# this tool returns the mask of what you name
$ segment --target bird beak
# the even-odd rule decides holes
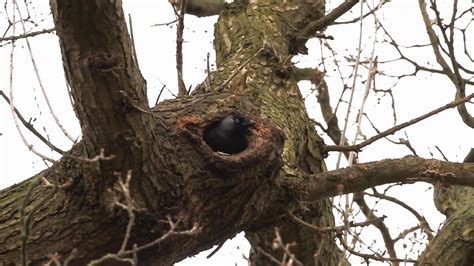
[[[248,119],[242,122],[242,126],[249,128],[249,127],[253,126],[256,122],[252,120]]]

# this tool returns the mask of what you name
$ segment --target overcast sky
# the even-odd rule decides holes
[[[125,15],[132,15],[134,35],[140,66],[148,85],[150,102],[154,102],[162,86],[166,85],[169,91],[165,90],[162,99],[172,98],[172,92],[176,92],[175,51],[175,25],[154,27],[154,24],[173,21],[175,17],[167,1],[145,0],[124,1]],[[390,139],[405,138],[405,132],[420,157],[443,159],[434,146],[439,147],[450,161],[461,161],[474,144],[473,130],[463,124],[456,110],[449,110],[398,133]],[[66,150],[72,145],[55,124],[46,105],[34,73],[26,45],[24,40],[17,42],[14,57],[13,90],[15,104],[26,119],[31,119],[35,127],[55,144]],[[76,138],[80,138],[80,129],[68,99],[57,37],[53,34],[45,34],[30,39],[35,59],[46,91],[57,116],[69,133]],[[454,88],[447,78],[420,72],[420,76],[402,79],[393,89],[398,123],[404,122],[445,104],[454,99]],[[21,181],[46,168],[46,164],[30,151],[23,143],[15,127],[9,107],[4,101],[0,101],[0,189]],[[184,73],[187,86],[199,84],[205,78],[206,55],[209,51],[213,62],[214,54],[212,49],[213,27],[218,17],[202,18],[187,15],[185,21],[186,28],[184,38]],[[400,0],[388,3],[378,15],[398,43],[405,45],[424,44],[428,42],[416,1]],[[431,187],[423,183],[395,188],[390,194],[403,199],[429,219],[431,228],[437,229],[444,217],[434,209]],[[208,260],[203,256],[183,262],[179,265],[246,265],[242,254],[248,255],[249,244],[241,236],[227,243],[214,257]],[[371,92],[365,110],[378,129],[383,130],[394,126],[394,121],[391,111],[391,101],[389,97]],[[326,34],[335,37],[330,43],[340,56],[355,56],[358,38],[358,25],[330,27]],[[359,155],[360,163],[388,158],[397,158],[412,154],[406,147],[381,140],[367,148]],[[417,222],[404,211],[386,203],[378,203],[379,215],[390,214],[386,221],[393,230],[393,235],[398,235],[397,230],[412,226]],[[38,26],[28,23],[26,28],[39,30],[53,27],[47,0],[31,4],[30,12]],[[9,95],[9,79],[11,46],[1,43],[0,52],[0,89]],[[321,54],[318,40],[310,40],[308,44],[310,55],[297,57],[292,61],[303,68],[320,66]],[[327,62],[327,81],[330,87],[334,107],[341,92],[342,84],[331,62]],[[363,55],[367,56],[373,48],[373,38],[384,39],[381,34],[374,36],[373,19],[364,20],[363,37]],[[314,95],[310,95],[310,84],[302,81],[300,85],[310,116],[322,122],[319,109]],[[353,111],[349,123],[348,137],[352,140],[355,130],[355,115],[360,105],[365,84],[357,83]],[[405,52],[420,62],[437,66],[430,49],[406,50]],[[59,159],[58,154],[53,153],[23,127],[22,130],[29,142],[44,155]],[[408,73],[412,70],[408,64],[396,63],[386,66],[381,66],[381,70],[391,74]],[[377,44],[375,49],[380,61],[392,59],[397,55],[388,45]],[[377,89],[387,89],[395,83],[393,79],[381,78],[376,81]],[[368,244],[379,237],[375,230],[367,228],[363,234]],[[377,134],[365,120],[362,125],[364,134],[368,137]],[[0,13],[0,31],[7,29],[6,13],[3,9]],[[327,161],[329,169],[334,169],[337,155],[332,153]],[[356,17],[359,11],[357,7],[341,20]],[[460,1],[463,10],[471,5],[469,0]],[[348,75],[353,67],[348,64],[342,68]],[[473,34],[469,34],[468,44],[473,47]],[[342,104],[339,113],[343,114],[348,105]],[[340,1],[329,1],[328,7],[337,5]],[[396,247],[401,255],[403,250],[401,243]],[[19,24],[16,29],[18,34],[23,33]],[[367,73],[361,69],[362,78]],[[361,261],[356,259],[352,261],[356,264]],[[5,36],[12,35],[11,29]],[[410,253],[413,259],[416,253]],[[339,121],[343,123],[342,115]]]

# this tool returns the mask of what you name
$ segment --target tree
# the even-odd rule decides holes
[[[336,244],[335,237],[343,239],[341,228],[335,227],[330,197],[389,183],[423,181],[437,184],[437,206],[450,217],[421,258],[420,263],[439,262],[438,254],[453,262],[467,263],[472,260],[472,241],[473,215],[471,210],[474,164],[456,163],[413,157],[357,164],[347,168],[325,172],[324,157],[328,151],[345,151],[352,162],[352,154],[374,141],[426,117],[401,125],[357,145],[326,145],[316,131],[314,124],[307,115],[297,81],[307,76],[320,91],[321,106],[328,126],[328,135],[337,143],[346,143],[327,99],[322,97],[329,91],[321,72],[313,70],[308,73],[293,68],[290,59],[299,52],[305,52],[305,42],[352,8],[359,1],[347,1],[324,16],[324,1],[237,1],[229,5],[218,5],[219,17],[215,30],[216,63],[218,68],[189,96],[181,82],[178,97],[149,108],[145,81],[140,72],[121,6],[121,1],[52,1],[51,9],[62,53],[64,67],[82,132],[82,140],[49,168],[24,182],[0,192],[3,225],[0,230],[0,261],[9,264],[20,261],[38,264],[48,261],[47,254],[74,255],[70,263],[81,265],[95,259],[105,263],[120,260],[137,261],[145,265],[157,263],[168,265],[224,241],[243,230],[252,245],[250,260],[254,265],[265,265],[272,261],[288,260],[295,264],[316,265],[333,265],[345,262],[343,254]],[[430,71],[448,76],[457,90],[455,100],[435,112],[457,107],[465,124],[471,128],[474,124],[466,103],[474,97],[466,94],[466,86],[472,86],[470,79],[462,76],[471,71],[456,60],[452,36],[456,15],[446,27],[438,18],[445,47],[440,44],[426,13],[425,2],[420,0],[420,7],[436,58],[442,70],[430,69],[411,61],[418,71]],[[203,132],[215,122],[236,111],[254,120],[256,124],[249,136],[249,145],[244,152],[229,156],[213,152],[202,139]],[[196,1],[189,1],[186,10],[211,12],[209,8],[195,8]],[[383,228],[381,219],[372,217],[369,210],[367,222]],[[355,200],[362,207],[364,195],[359,193]],[[389,260],[399,261],[389,249]],[[345,241],[341,243],[347,250],[352,251]],[[374,254],[370,259],[385,260]],[[410,60],[400,52],[400,59]],[[353,226],[347,222],[343,229]],[[462,227],[460,234],[452,233]],[[456,246],[457,252],[449,251]]]

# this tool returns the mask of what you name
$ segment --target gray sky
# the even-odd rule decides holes
[[[150,101],[154,102],[164,83],[170,91],[176,92],[175,51],[175,26],[152,27],[151,25],[175,20],[174,15],[167,1],[131,1],[124,2],[125,14],[132,14],[136,46],[140,67],[148,83]],[[456,110],[449,110],[398,133],[390,139],[397,140],[407,133],[412,144],[421,157],[442,159],[435,146],[439,146],[450,161],[461,161],[474,144],[473,130],[463,124]],[[31,65],[31,60],[25,43],[22,39],[17,44],[14,55],[14,67],[13,86],[14,102],[26,119],[34,119],[34,126],[55,144],[66,150],[72,145],[55,124],[46,106]],[[54,34],[47,34],[30,39],[43,84],[53,108],[60,121],[72,136],[80,138],[80,128],[69,103],[57,39]],[[419,77],[403,78],[392,91],[396,101],[397,123],[405,122],[454,99],[454,88],[447,78],[420,73]],[[0,189],[22,181],[48,166],[29,150],[21,140],[15,127],[9,107],[1,99],[0,109]],[[197,85],[205,78],[206,53],[211,52],[211,60],[215,60],[212,48],[213,26],[218,17],[200,18],[185,16],[184,71],[186,85]],[[428,40],[419,13],[416,1],[400,0],[387,4],[378,16],[400,45],[426,44]],[[431,228],[436,229],[444,217],[434,209],[431,187],[422,183],[393,189],[392,193],[408,202],[432,221]],[[179,265],[239,265],[247,265],[241,254],[248,254],[249,245],[241,236],[229,242],[209,261],[202,256],[183,262]],[[382,97],[371,92],[365,111],[378,129],[383,130],[394,126],[390,97]],[[334,41],[329,42],[341,55],[355,55],[358,39],[358,25],[330,27],[326,34],[334,36]],[[408,148],[381,140],[367,148],[359,155],[360,163],[388,158],[398,158],[410,154]],[[387,218],[387,225],[395,229],[414,226],[415,220],[404,211],[386,203],[378,203],[381,214],[398,213]],[[0,89],[9,94],[9,78],[11,45],[0,47]],[[316,67],[320,62],[321,55],[318,40],[310,40],[308,44],[310,55],[295,58],[293,62],[302,67]],[[36,22],[40,22],[36,30],[53,27],[47,1],[38,1],[32,14]],[[302,81],[300,85],[310,116],[322,121],[314,95],[309,95],[310,84]],[[330,87],[334,107],[341,92],[341,80],[332,70],[334,66],[329,61],[326,66],[328,71],[327,81]],[[373,19],[366,19],[363,25],[363,55],[367,56],[372,49],[374,34]],[[355,116],[362,100],[364,85],[358,83],[347,136],[352,140],[355,130]],[[430,48],[406,52],[422,63],[428,62],[437,67]],[[58,155],[53,153],[26,130],[21,128],[28,141],[44,155],[59,159]],[[395,58],[394,50],[386,45],[377,44],[375,50],[381,61]],[[409,72],[410,66],[401,62],[387,66],[381,66],[381,70],[395,74]],[[378,89],[387,89],[393,84],[393,80],[381,77],[376,83]],[[369,227],[362,234],[369,244],[372,239],[378,239],[378,233]],[[365,120],[362,124],[364,134],[368,137],[377,134]],[[327,162],[329,169],[334,169],[337,155],[332,153]],[[0,29],[6,29],[5,11],[1,10]],[[358,16],[359,8],[355,8],[346,18]],[[171,98],[171,93],[165,90],[162,99]],[[348,74],[353,68],[348,65],[342,69]],[[471,4],[468,0],[460,1],[465,8]],[[342,104],[339,113],[345,113],[346,105]],[[329,1],[329,6],[337,5],[340,1]],[[365,77],[367,72],[363,68],[359,74]],[[17,26],[17,34],[22,32],[21,26]],[[402,254],[402,247],[398,244],[397,249]],[[471,34],[468,41],[471,45],[473,39]],[[353,263],[357,264],[360,260],[355,259]],[[380,33],[377,40],[382,40]],[[412,258],[417,257],[410,252]]]

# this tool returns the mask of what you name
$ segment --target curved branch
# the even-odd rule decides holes
[[[454,57],[454,50],[452,42],[452,35],[450,40],[445,36],[446,45],[450,46],[450,53],[449,55],[452,63],[453,71],[449,66],[445,59],[443,57],[440,51],[440,44],[435,32],[432,27],[430,19],[426,9],[426,5],[424,0],[419,0],[419,6],[428,36],[429,36],[430,42],[437,61],[443,69],[444,74],[448,76],[451,81],[452,81],[456,88],[456,99],[460,98],[465,97],[465,83],[459,73],[457,63]],[[474,128],[474,117],[470,115],[464,103],[461,103],[457,108],[460,115],[464,123],[470,127]],[[455,14],[456,8],[453,12],[453,17]],[[455,21],[451,21],[451,25],[453,25]],[[453,31],[451,27],[451,34],[453,34]],[[456,5],[456,1],[453,5]],[[436,7],[435,10],[437,12]]]

